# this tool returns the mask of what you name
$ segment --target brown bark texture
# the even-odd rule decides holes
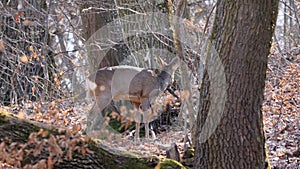
[[[201,96],[197,121],[195,160],[194,164],[195,168],[206,168],[211,169],[218,168],[227,168],[260,169],[269,167],[265,146],[265,140],[263,128],[263,120],[261,108],[267,68],[267,60],[276,21],[278,8],[278,0],[255,1],[238,0],[240,1],[218,1],[217,6],[215,19],[211,37],[211,44],[210,49],[214,49],[218,55],[208,58],[207,66],[214,65],[216,59],[213,57],[218,57],[224,69],[225,79],[225,83],[219,83],[219,87],[212,87],[212,83],[215,77],[213,73],[207,72],[211,68],[206,67],[201,92]],[[209,109],[220,106],[219,104],[223,100],[212,101],[212,91],[218,91],[220,87],[224,87],[225,97],[224,107],[222,111],[209,113]],[[205,135],[203,127],[206,122],[209,126],[213,126],[218,123],[216,128],[211,135]],[[221,116],[220,121],[215,120],[217,116]],[[214,120],[205,121],[210,118]],[[212,127],[207,129],[213,131]],[[215,113],[222,113],[221,115]]]
[[[100,29],[104,28],[103,27],[115,26],[114,21],[117,17],[117,10],[114,1],[102,1],[100,2],[95,0],[93,1],[84,1],[81,5],[81,14],[83,26],[83,35],[86,41],[88,46],[90,38],[98,38],[94,34],[102,34],[96,31],[104,31]],[[126,53],[127,48],[119,42],[113,42],[118,45],[112,45],[112,49],[105,53],[105,56],[100,56],[98,52],[93,53],[89,53],[90,65],[92,67],[96,70],[105,67],[110,66],[114,66],[119,65],[119,63],[127,56],[123,56],[121,52]]]

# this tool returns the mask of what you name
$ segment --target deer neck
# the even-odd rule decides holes
[[[159,88],[161,91],[165,91],[168,85],[169,85],[172,78],[171,74],[166,71],[161,71],[161,72],[158,76]]]

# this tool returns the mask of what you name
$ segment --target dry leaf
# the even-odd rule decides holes
[[[3,52],[4,52],[5,49],[4,42],[1,38],[0,41],[0,51]]]
[[[35,87],[33,85],[32,89],[32,93],[34,96],[35,92]]]
[[[37,59],[37,55],[36,52],[33,52],[33,56],[36,60]]]
[[[29,51],[33,51],[34,50],[32,45],[29,46]]]
[[[160,169],[161,167],[160,168],[160,163],[158,163],[157,167],[156,165],[154,169]]]
[[[27,62],[28,64],[28,59],[26,55],[24,55],[20,57],[20,60],[21,62],[26,64]]]
[[[81,149],[81,153],[85,158],[86,153],[86,149],[84,148]]]
[[[53,168],[54,164],[54,163],[51,157],[49,156],[48,155],[47,166],[48,168],[51,169]]]
[[[35,82],[38,82],[38,76],[37,75],[35,76],[34,77]]]
[[[20,119],[24,119],[25,114],[24,113],[23,111],[19,111],[18,114],[18,118]]]
[[[24,21],[23,22],[24,27],[25,26],[29,26],[31,22],[32,21],[26,20]]]

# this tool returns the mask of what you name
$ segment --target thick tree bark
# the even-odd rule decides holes
[[[118,26],[111,23],[117,18],[117,9],[114,1],[110,0],[101,1],[101,2],[95,0],[93,1],[83,1],[81,5],[81,14],[83,25],[83,34],[86,41],[87,41],[98,33],[96,32],[102,29],[101,28],[106,26],[110,24],[116,27]],[[99,56],[99,52],[93,53],[89,53],[89,57],[90,67],[93,67],[92,71],[105,67],[110,66],[114,66],[118,65],[123,59],[127,57],[128,50],[125,44],[121,42],[113,42],[117,44],[112,46],[112,48],[103,56]]]
[[[115,169],[138,168],[142,169],[158,167],[163,168],[184,168],[182,165],[170,159],[164,159],[153,156],[151,157],[140,157],[136,155],[131,154],[127,152],[123,152],[103,146],[102,144],[90,140],[85,143],[89,145],[87,147],[94,153],[84,153],[74,150],[72,154],[72,158],[66,158],[68,149],[62,148],[63,152],[62,160],[59,164],[55,164],[54,167],[55,168],[100,168],[106,169],[111,168]],[[35,132],[39,132],[42,127],[40,127],[25,120],[21,120],[11,115],[5,115],[0,112],[0,146],[2,145],[1,143],[4,142],[11,147],[14,144],[21,144],[21,148],[25,145],[34,149],[36,152],[39,146],[31,147],[29,140],[33,140],[33,138],[29,137],[31,133]],[[50,157],[49,152],[51,148],[46,146],[41,153],[41,154],[36,157],[32,155],[26,155],[26,156],[21,163],[22,169],[26,164],[32,165],[36,164],[41,160],[46,159],[46,160]],[[51,130],[47,127],[48,129],[44,128],[44,130],[53,135],[57,138],[56,136],[62,137],[63,134],[58,132],[56,129]],[[42,140],[44,141],[52,137],[48,135],[49,136],[44,136]],[[1,155],[3,155],[3,151],[8,151],[3,149],[1,151],[0,159],[5,158]],[[19,150],[18,153],[26,153]],[[64,138],[68,138],[72,139],[73,138],[69,136]],[[60,141],[56,140],[59,146]],[[39,142],[35,142],[36,145],[40,144]],[[8,152],[13,156],[13,152]],[[69,144],[68,147],[73,145]]]
[[[212,87],[212,81],[214,77],[209,75],[207,71],[204,74],[203,86],[201,90],[201,95],[199,111],[197,119],[196,145],[195,160],[195,168],[236,168],[251,169],[256,168],[260,169],[269,167],[265,146],[265,140],[263,128],[263,121],[261,109],[267,66],[267,56],[268,56],[277,15],[278,0],[256,1],[249,1],[241,0],[239,1],[218,1],[215,21],[211,38],[212,46],[216,51],[223,67],[226,80],[226,84],[218,84],[221,85],[226,85],[225,89],[227,94],[224,108],[222,112],[221,117],[218,125],[209,137],[205,138],[199,136],[205,136],[203,127],[207,119],[213,116],[220,116],[215,112],[209,115],[209,109],[219,106],[218,103],[213,103],[211,100],[212,95],[211,91],[218,89]],[[218,120],[211,120],[208,126],[213,126]]]

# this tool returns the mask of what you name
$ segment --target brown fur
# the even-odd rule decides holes
[[[164,91],[171,82],[174,72],[178,68],[179,64],[179,58],[174,58],[169,64],[165,64],[161,59],[160,63],[162,70],[160,71],[130,66],[116,66],[99,69],[96,73],[89,76],[86,82],[89,94],[93,96],[100,111],[102,111],[105,107],[109,105],[112,100],[130,100],[134,104],[135,108],[139,109],[140,104],[142,106],[143,116],[143,120],[145,124],[146,134],[146,138],[149,138],[149,122],[150,106],[151,100],[156,98],[160,93]],[[139,131],[140,121],[136,121],[136,131],[135,138],[138,139],[139,137]]]

